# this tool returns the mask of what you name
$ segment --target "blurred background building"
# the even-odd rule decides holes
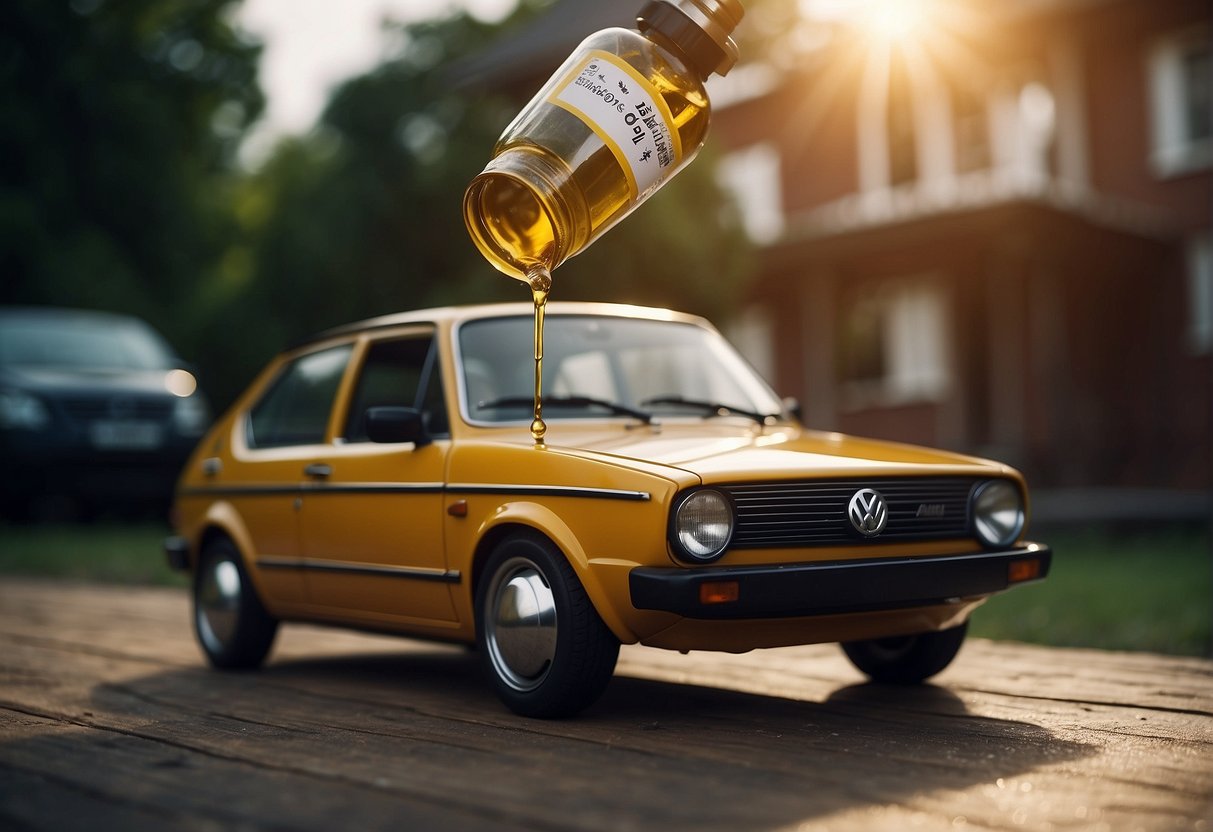
[[[1041,491],[1040,510],[1078,516],[1200,517],[1208,510],[1213,322],[1213,239],[1211,235],[1210,6],[1205,0],[891,0],[849,4],[825,1],[798,4],[799,20],[777,4],[747,3],[747,26],[766,31],[768,50],[747,51],[735,72],[711,83],[719,182],[734,194],[760,263],[729,333],[781,392],[798,398],[812,427],[949,447],[1005,460],[1023,469]],[[634,10],[595,0],[560,0],[543,15],[461,66],[461,80],[534,90],[584,33],[604,25],[628,25]]]

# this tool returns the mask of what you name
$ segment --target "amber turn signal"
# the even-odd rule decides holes
[[[1025,560],[1018,560],[1010,562],[1008,566],[1008,579],[1010,583],[1015,583],[1032,580],[1039,578],[1041,574],[1041,562],[1037,559],[1029,559]]]
[[[699,585],[699,596],[701,604],[715,604],[735,602],[739,597],[739,583],[735,581],[719,581],[715,582],[706,582]]]

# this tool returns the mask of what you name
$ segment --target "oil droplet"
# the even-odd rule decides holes
[[[527,281],[531,289],[534,305],[534,356],[535,364],[534,387],[534,416],[529,430],[537,446],[542,446],[546,431],[546,424],[542,417],[542,373],[544,318],[546,304],[551,286],[551,276],[549,271],[544,265],[535,265],[527,271]]]

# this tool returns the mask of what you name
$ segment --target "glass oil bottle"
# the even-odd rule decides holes
[[[636,30],[611,28],[589,35],[504,131],[487,166],[470,184],[464,197],[464,220],[478,249],[501,272],[526,282],[533,267],[542,266],[549,272],[579,252],[645,200],[698,153],[708,130],[710,105],[703,83],[713,72],[724,76],[738,59],[737,48],[730,35],[745,11],[738,0],[652,0],[638,13]]]
[[[637,29],[608,28],[584,40],[503,132],[485,169],[469,184],[463,202],[464,220],[479,251],[502,273],[528,283],[535,305],[535,404],[530,434],[541,446],[547,429],[542,417],[543,316],[555,268],[582,250],[649,197],[697,154],[707,134],[711,106],[703,83],[713,72],[724,76],[738,60],[738,50],[730,35],[745,13],[739,0],[650,0],[637,15]]]

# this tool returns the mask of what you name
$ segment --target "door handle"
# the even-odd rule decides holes
[[[307,465],[304,469],[305,476],[317,479],[325,479],[332,475],[333,470],[331,465],[324,463],[314,463]]]

